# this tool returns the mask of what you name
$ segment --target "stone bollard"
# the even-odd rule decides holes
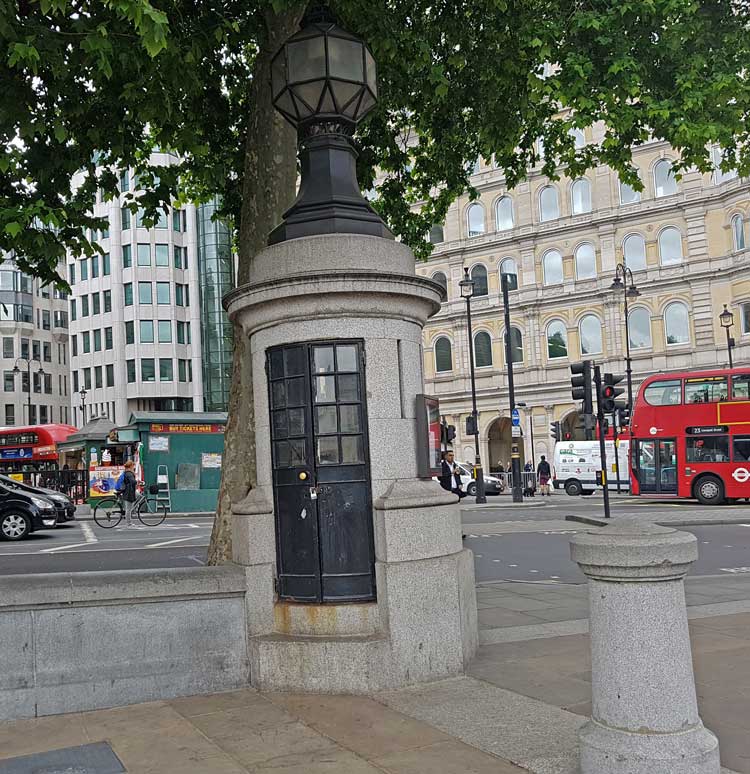
[[[576,535],[571,541],[571,556],[588,578],[592,667],[592,718],[579,732],[581,774],[720,774],[718,739],[703,725],[698,713],[685,601],[683,579],[698,554],[696,538],[692,534],[624,519],[615,525]]]

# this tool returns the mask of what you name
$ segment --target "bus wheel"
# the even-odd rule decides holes
[[[709,475],[699,478],[694,485],[694,493],[697,500],[703,505],[717,505],[723,503],[725,499],[724,486],[722,481],[718,478],[714,476]]]
[[[564,488],[567,494],[571,496],[581,496],[583,489],[581,484],[578,480],[570,480],[565,483]]]

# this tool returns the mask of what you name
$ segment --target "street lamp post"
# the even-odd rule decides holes
[[[84,426],[86,422],[85,415],[85,402],[87,391],[83,386],[79,392],[81,403],[82,421],[81,426]]]
[[[474,471],[476,483],[476,503],[486,503],[485,489],[480,454],[479,439],[478,416],[476,397],[475,372],[473,337],[471,315],[471,299],[474,293],[475,284],[469,275],[469,269],[464,268],[464,277],[459,283],[462,298],[466,300],[468,342],[469,348],[470,370],[472,401],[472,408],[473,432],[475,444],[475,456]]]
[[[628,406],[632,411],[633,403],[632,374],[632,363],[630,353],[630,342],[629,319],[628,303],[629,299],[635,299],[641,295],[634,282],[632,271],[623,263],[618,263],[616,267],[616,274],[611,286],[611,290],[619,291],[624,290],[625,333],[626,353],[626,369],[628,402]]]
[[[515,275],[501,273],[501,285],[504,309],[505,345],[510,411],[511,418],[516,407],[515,399],[511,334],[509,302],[509,294],[510,284]],[[512,500],[516,503],[523,503],[523,491],[521,477],[520,455],[517,437],[511,437],[511,466],[512,488]]]
[[[45,373],[41,361],[37,358],[28,359],[26,358],[20,357],[16,359],[13,371],[14,375],[22,372],[18,365],[19,361],[22,361],[26,363],[26,367],[28,386],[28,399],[27,403],[28,407],[28,421],[30,425],[31,423],[32,391],[31,367],[34,362],[39,363],[39,368],[37,372],[41,378]]]
[[[720,324],[726,330],[727,347],[729,362],[729,368],[733,369],[733,363],[732,350],[735,345],[735,340],[730,334],[730,329],[733,325],[733,313],[729,311],[726,304],[724,304],[724,308],[719,316]]]

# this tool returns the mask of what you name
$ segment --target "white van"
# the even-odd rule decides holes
[[[568,495],[590,495],[602,486],[596,484],[596,474],[600,469],[600,441],[569,441],[555,443],[552,474],[554,478],[552,482],[555,489],[564,489]],[[629,439],[618,439],[617,451],[620,475],[619,475],[621,491],[629,491],[630,486],[629,471]],[[611,440],[605,440],[608,488],[616,491],[617,485],[615,450],[615,443]]]

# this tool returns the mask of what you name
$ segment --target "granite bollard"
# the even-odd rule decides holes
[[[720,774],[718,739],[703,724],[698,712],[687,619],[683,579],[698,554],[696,536],[669,528],[623,520],[612,525],[576,535],[571,541],[571,556],[588,578],[592,667],[592,718],[579,732],[581,774]]]

